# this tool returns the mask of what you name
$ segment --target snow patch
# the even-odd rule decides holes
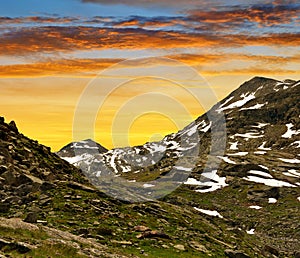
[[[253,235],[255,230],[255,229],[252,228],[252,229],[246,231],[247,234]]]
[[[284,175],[291,177],[299,178],[300,177],[292,173],[287,172],[283,172],[283,176]]]
[[[118,173],[117,166],[116,168],[115,160],[117,156],[113,154],[112,155],[110,161],[110,165],[112,169],[113,167],[113,170],[117,173]]]
[[[271,150],[271,148],[266,148],[265,145],[267,143],[265,140],[258,148],[258,150],[265,150],[263,151],[267,150]]]
[[[228,155],[233,156],[244,156],[248,154],[248,152],[238,152],[236,153],[228,153]]]
[[[300,141],[296,141],[294,142],[289,146],[291,146],[298,145],[294,147],[296,148],[300,148]]]
[[[246,108],[241,108],[241,110],[250,110],[259,109],[269,103],[265,103],[263,104],[257,104],[253,106]]]
[[[71,164],[75,164],[83,160],[93,157],[92,155],[85,153],[84,154],[75,156],[73,157],[60,157]]]
[[[238,150],[238,146],[237,148],[238,144],[238,140],[237,142],[229,143],[230,145],[231,143],[229,150]]]
[[[289,171],[288,169],[288,173],[292,174],[298,177],[300,177],[300,173],[298,172],[296,172],[298,171],[294,169],[290,169]]]
[[[235,102],[227,106],[225,106],[225,102],[224,105],[225,107],[221,106],[223,107],[220,106],[216,111],[219,113],[225,110],[234,108],[241,107],[251,100],[256,98],[254,93],[249,93],[249,92],[245,94],[243,94],[240,96],[242,99]]]
[[[287,130],[282,136],[284,138],[290,138],[294,135],[296,135],[300,134],[300,130],[292,130],[291,128],[295,126],[291,123],[288,124],[286,124]]]
[[[224,103],[219,106],[219,108],[222,108],[223,107],[234,98],[233,96],[231,97],[224,102]]]
[[[277,199],[275,198],[268,198],[268,203],[276,203],[277,201]]]
[[[263,155],[267,152],[265,151],[255,151],[254,154]]]
[[[214,211],[202,209],[195,207],[194,208],[194,209],[200,212],[208,215],[217,217],[222,218],[223,218],[222,214],[221,216],[220,213],[214,210]]]
[[[259,165],[260,167],[264,169],[269,170],[268,167],[267,167],[263,165]]]
[[[217,156],[225,162],[231,164],[235,164],[237,163],[233,161],[228,158],[229,157],[223,156]]]
[[[266,123],[257,123],[259,124],[251,127],[259,128],[259,129],[264,127],[270,124]]]
[[[250,133],[240,134],[239,133],[234,135],[234,137],[241,137],[245,138],[246,141],[251,138],[260,138],[264,136],[259,134],[260,133],[248,132]]]
[[[188,178],[186,182],[183,183],[187,185],[201,186],[206,187],[210,187],[208,188],[194,190],[197,192],[203,193],[210,192],[211,192],[229,185],[226,184],[226,177],[219,177],[216,173],[203,173],[202,175],[206,178],[201,181],[199,181],[194,178]]]
[[[291,159],[281,158],[277,158],[280,160],[287,163],[292,163],[293,164],[298,163],[296,164],[300,163],[300,160],[296,159]]]
[[[196,124],[188,130],[186,132],[188,136],[191,136],[197,132],[198,125]]]
[[[268,186],[279,187],[296,187],[296,186],[287,182],[278,180],[271,178],[269,178],[267,179],[255,176],[246,176],[248,177],[243,177],[243,179],[249,181],[257,183],[262,183]]]
[[[192,171],[192,168],[187,168],[180,166],[174,166],[173,169],[185,171],[189,172]]]
[[[156,185],[146,183],[142,185],[144,186],[142,187],[146,188],[150,188],[155,186]]]
[[[258,210],[262,208],[261,206],[253,205],[251,206],[249,206],[249,208]]]
[[[260,171],[256,170],[251,170],[247,172],[250,174],[252,174],[261,176],[269,178],[273,178],[271,175],[265,172]]]
[[[163,144],[152,143],[149,147],[151,148],[151,152],[165,152],[166,150],[166,146],[162,145]]]
[[[210,121],[209,125],[208,125],[199,131],[206,132],[211,128],[212,123]]]

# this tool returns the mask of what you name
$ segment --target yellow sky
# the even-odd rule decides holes
[[[177,131],[203,113],[204,109],[199,101],[183,89],[174,84],[160,81],[154,86],[153,80],[148,78],[119,88],[107,97],[102,107],[99,107],[98,115],[95,119],[95,139],[108,148],[130,145],[137,145],[152,140],[157,140],[164,135]],[[81,78],[77,76],[72,77],[68,76],[55,77],[22,78],[0,78],[2,92],[0,100],[1,115],[5,117],[7,121],[15,120],[21,132],[31,138],[39,140],[43,144],[52,147],[52,151],[57,151],[64,145],[74,140],[72,131],[74,114],[79,100],[83,91],[89,84],[92,78]],[[211,89],[216,93],[217,99],[222,99],[241,84],[256,74],[234,75],[225,75],[213,76],[209,75],[205,76]],[[212,105],[216,103],[216,99],[207,100]],[[285,79],[286,75],[274,77],[277,79]],[[151,91],[159,92],[157,96],[151,95]],[[291,75],[287,78],[297,79],[297,76]],[[86,138],[84,133],[82,139]]]

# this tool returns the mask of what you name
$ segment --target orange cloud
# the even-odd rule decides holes
[[[34,27],[15,30],[2,34],[0,41],[0,52],[5,55],[19,55],[49,53],[56,53],[57,51],[68,52],[77,50],[100,49],[110,49],[114,48],[123,49],[150,49],[154,48],[161,49],[169,49],[183,47],[240,47],[245,45],[290,46],[300,46],[300,33],[285,33],[271,34],[260,36],[211,34],[210,32],[201,34],[197,33],[188,33],[172,31],[157,31],[141,29],[121,29],[86,27],[82,26],[76,27],[66,27],[48,26],[46,27]]]
[[[122,27],[135,26],[141,28],[145,28],[150,27],[158,29],[161,28],[165,27],[169,27],[179,25],[186,26],[186,27],[190,26],[190,22],[189,24],[185,19],[185,17],[154,17],[148,18],[137,16],[139,17],[137,17],[133,19],[126,19],[122,21],[118,22],[110,23],[115,27]]]
[[[189,18],[195,21],[209,23],[232,23],[241,24],[247,22],[253,22],[267,26],[290,23],[295,19],[299,17],[300,8],[299,6],[275,5],[277,6],[269,5],[263,5],[261,6],[255,6],[247,8],[241,8],[216,11],[218,10],[211,11],[195,10],[189,11]],[[299,23],[299,21],[296,22]]]
[[[93,71],[97,71],[102,70],[118,62],[122,61],[122,59],[109,59],[102,58],[98,59],[72,59],[52,60],[48,62],[44,62],[25,64],[6,65],[2,65],[0,71],[0,77],[29,77],[46,76],[68,74],[80,74],[89,73]]]
[[[89,77],[94,76],[100,71],[124,60],[125,59],[110,58],[96,58],[94,59],[61,59],[42,62],[24,64],[6,65],[0,66],[0,77],[4,78],[7,77],[34,77],[47,76],[68,75],[84,77]],[[243,61],[250,64],[251,66],[254,61],[258,66],[269,67],[262,70],[263,74],[267,71],[271,72],[274,71],[274,67],[281,67],[278,72],[283,73],[286,71],[288,74],[293,73],[298,70],[287,70],[281,69],[287,64],[296,63],[300,63],[300,55],[296,55],[287,57],[275,56],[267,56],[249,55],[241,53],[239,54],[229,54],[224,53],[222,54],[186,54],[170,55],[166,57],[180,61],[189,65],[197,67],[201,66],[202,69],[211,74],[221,72],[214,70],[207,70],[207,67],[214,67],[215,64],[230,63],[236,61]],[[146,60],[147,62],[140,64],[145,66],[154,65],[155,59],[152,61]],[[222,73],[232,72],[225,64]],[[126,61],[126,65],[131,65],[130,61]],[[169,65],[175,65],[171,61]],[[245,69],[245,73],[249,72],[247,69]],[[136,64],[135,60],[132,64]]]
[[[128,20],[123,21],[115,23],[114,22],[114,26],[119,27],[137,26],[141,25],[140,24],[139,20],[137,19],[130,19]]]
[[[0,17],[0,24],[15,24],[34,23],[41,23],[39,24],[48,23],[61,23],[61,24],[74,22],[75,21],[79,21],[79,19],[74,17],[49,17],[33,16],[30,16],[26,17],[17,17],[13,18],[9,17]]]
[[[252,61],[266,64],[266,63],[279,65],[278,66],[293,62],[300,62],[300,55],[288,56],[289,57],[279,56],[270,56],[252,55],[240,53],[233,54],[233,53],[225,53],[221,54],[186,54],[172,55],[167,57],[178,60],[179,61],[193,65],[205,64],[212,63],[214,64],[222,62],[226,62],[235,60],[248,61]]]
[[[297,75],[299,74],[299,70],[286,69],[276,68],[269,68],[252,66],[252,67],[240,69],[233,69],[213,70],[206,70],[202,69],[201,72],[202,74],[209,75],[246,75],[250,76],[250,75],[254,76],[261,75],[265,75],[272,76],[272,78],[275,74],[276,76],[283,75]]]

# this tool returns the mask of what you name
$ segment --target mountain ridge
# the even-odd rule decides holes
[[[139,179],[138,167],[151,172],[161,168],[163,174],[175,163],[168,156],[181,158],[180,152],[183,148],[178,145],[186,140],[177,140],[184,137],[189,141],[187,135],[197,129],[201,140],[199,147],[199,158],[192,172],[201,172],[211,154],[209,154],[211,146],[209,142],[212,138],[212,128],[218,137],[214,139],[217,147],[226,144],[225,155],[215,150],[213,163],[220,164],[216,160],[221,159],[221,170],[225,167],[230,170],[239,167],[234,164],[242,159],[248,159],[245,167],[254,167],[257,172],[255,176],[251,174],[247,179],[247,171],[241,172],[246,180],[250,178],[262,182],[263,168],[259,167],[258,159],[270,165],[270,170],[274,170],[276,166],[286,175],[295,175],[286,178],[287,182],[281,180],[284,175],[269,171],[270,180],[265,179],[264,184],[273,184],[295,186],[297,175],[289,172],[298,171],[297,165],[291,164],[299,161],[297,157],[298,152],[297,143],[299,138],[300,130],[298,99],[299,93],[299,81],[286,80],[282,82],[274,79],[260,77],[256,77],[244,83],[224,99],[215,105],[205,114],[199,117],[195,121],[178,132],[165,136],[163,140],[134,147],[118,148],[113,149],[96,157],[83,157],[90,162],[97,161],[112,170],[112,172],[135,180]],[[80,161],[80,153],[75,164],[80,165],[85,163]],[[222,118],[223,114],[226,121],[226,128],[224,127]],[[146,162],[135,162],[142,157]],[[138,176],[129,175],[131,170]],[[212,163],[210,170],[216,169]],[[226,143],[224,141],[225,133],[227,133]],[[151,159],[155,160],[154,164],[150,164]],[[209,122],[210,118],[218,120]],[[89,171],[88,173],[97,173],[97,171]],[[193,144],[189,142],[186,147]],[[279,132],[283,137],[278,137]],[[160,165],[166,163],[170,165]],[[289,171],[284,171],[287,167]]]

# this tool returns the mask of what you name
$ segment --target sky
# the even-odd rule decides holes
[[[0,15],[0,110],[6,121],[15,120],[21,132],[56,151],[71,141],[92,138],[108,148],[142,144],[148,141],[158,140],[169,133],[178,131],[202,114],[218,101],[222,99],[244,82],[255,76],[262,76],[282,80],[289,78],[299,80],[300,62],[300,3],[296,0],[253,1],[197,0],[178,1],[168,0],[121,0],[64,0],[31,0],[23,1],[11,0],[1,2]]]

